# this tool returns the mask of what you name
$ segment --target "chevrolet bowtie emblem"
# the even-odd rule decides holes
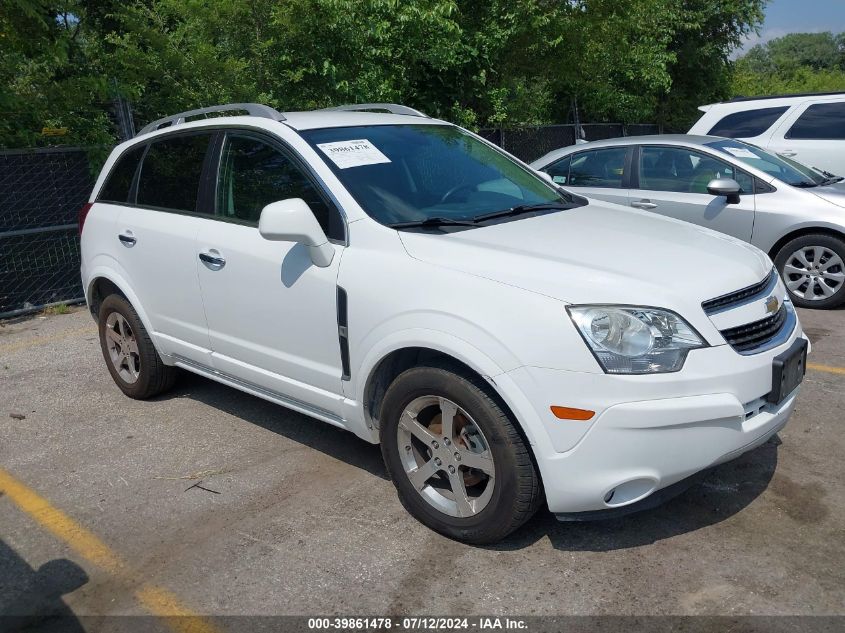
[[[765,301],[766,312],[770,314],[776,313],[780,306],[780,304],[776,296],[771,296]]]

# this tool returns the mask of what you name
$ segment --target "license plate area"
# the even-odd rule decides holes
[[[806,369],[806,360],[808,344],[805,339],[799,337],[788,350],[780,354],[773,359],[772,370],[772,389],[767,399],[769,403],[779,404],[796,389],[803,379]]]

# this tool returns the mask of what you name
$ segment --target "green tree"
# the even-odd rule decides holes
[[[86,144],[112,141],[116,134],[109,113],[111,99],[119,95],[130,99],[139,125],[176,111],[232,101],[260,101],[282,109],[305,109],[353,102],[396,101],[471,127],[565,122],[576,98],[586,121],[663,121],[671,125],[695,116],[695,106],[729,91],[728,54],[760,20],[763,0],[351,0],[1,0],[0,35],[5,39],[0,58],[0,109],[7,113],[0,124],[0,144],[23,145],[46,142],[39,135],[42,126],[68,127],[69,135],[52,141]]]
[[[3,43],[0,55],[0,142],[7,146],[34,146],[47,142],[41,133],[43,128],[66,128],[69,134],[60,141],[73,144],[96,144],[113,140],[106,107],[109,97],[107,80],[98,70],[90,55],[90,48],[85,25],[87,14],[82,2],[53,2],[49,0],[3,0],[0,16],[0,33]]]
[[[732,79],[732,92],[736,95],[753,96],[769,94],[845,91],[845,33],[837,35],[830,33],[796,33],[772,40],[764,44],[758,44],[736,61]]]

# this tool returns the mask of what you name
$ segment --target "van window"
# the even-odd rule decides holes
[[[211,137],[207,134],[193,134],[184,136],[170,137],[152,142],[143,161],[139,178],[137,201],[137,205],[187,212],[196,212],[198,193],[206,151]]]
[[[732,113],[724,117],[714,126],[709,130],[708,135],[719,136],[731,138],[748,138],[758,136],[763,133],[788,110],[788,106],[762,108]]]
[[[313,183],[291,159],[278,149],[258,139],[247,135],[229,134],[226,138],[220,163],[217,197],[217,214],[223,217],[257,225],[262,209],[270,203],[290,198],[301,198],[308,204],[327,236],[337,239],[343,239],[343,227],[337,212],[328,206]]]
[[[142,145],[131,148],[123,153],[116,161],[108,175],[104,184],[97,197],[97,201],[104,202],[127,203],[131,187],[137,167],[146,146]]]
[[[837,140],[845,139],[845,101],[836,103],[820,103],[809,106],[800,116],[784,137],[794,139],[814,139]]]

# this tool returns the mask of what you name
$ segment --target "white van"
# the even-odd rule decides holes
[[[698,107],[704,114],[689,130],[688,134],[718,136],[740,139],[832,175],[845,176],[845,92],[832,93],[802,94],[765,97],[736,98],[726,102],[712,104]]]

